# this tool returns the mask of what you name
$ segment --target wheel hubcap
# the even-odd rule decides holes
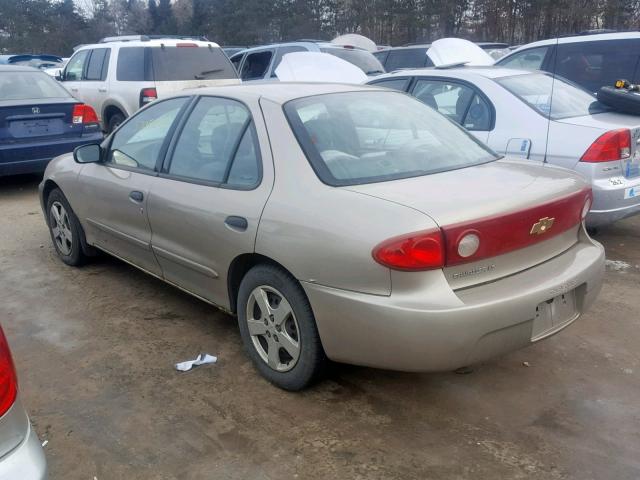
[[[55,243],[59,251],[66,256],[70,254],[72,249],[72,239],[73,237],[68,214],[62,204],[56,201],[52,204],[50,212],[50,221],[51,229]]]
[[[246,318],[253,345],[263,361],[276,371],[283,372],[290,370],[296,365],[300,354],[300,341],[298,324],[291,306],[284,296],[277,290],[269,286],[259,286],[251,292],[247,304]]]

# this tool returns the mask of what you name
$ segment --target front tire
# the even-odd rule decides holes
[[[83,233],[82,229],[78,220],[66,198],[60,189],[57,188],[51,191],[47,200],[47,206],[48,224],[51,236],[56,252],[61,260],[66,264],[72,266],[79,266],[85,263],[87,258],[82,248],[82,242],[81,237]]]
[[[291,275],[276,266],[268,265],[258,265],[250,270],[242,280],[239,290],[237,308],[239,327],[245,350],[260,373],[268,380],[277,386],[286,390],[297,391],[305,388],[320,376],[326,365],[327,361],[320,339],[311,307],[301,286]]]

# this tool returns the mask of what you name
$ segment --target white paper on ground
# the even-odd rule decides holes
[[[200,366],[198,365],[217,363],[217,357],[207,354],[200,353],[196,359],[182,362],[175,364],[176,370],[185,372],[191,370],[195,366]]]
[[[279,80],[284,81],[315,82],[325,82],[342,83],[363,84],[368,78],[361,69],[350,63],[335,56],[320,52],[292,52],[284,55],[282,60],[275,72]]]
[[[490,55],[477,45],[470,41],[458,38],[444,38],[433,42],[427,52],[427,54],[436,67],[443,67],[459,65],[478,66],[489,66],[494,65],[495,61]]]

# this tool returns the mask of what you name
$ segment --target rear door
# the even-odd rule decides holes
[[[124,123],[113,136],[104,163],[86,164],[81,171],[78,184],[80,191],[77,196],[85,200],[74,207],[83,224],[89,242],[157,276],[162,274],[151,248],[151,231],[148,220],[147,206],[150,187],[158,171],[157,163],[168,143],[168,139],[184,107],[188,101],[188,97],[178,97],[164,101],[160,101]]]
[[[102,116],[104,104],[109,94],[109,86],[107,79],[110,57],[111,48],[97,48],[91,50],[87,61],[87,65],[82,86],[82,93],[83,101],[92,106],[96,112],[100,121],[102,121]]]
[[[213,303],[228,308],[227,274],[232,260],[243,253],[253,252],[259,219],[273,184],[272,162],[265,129],[257,101],[247,106],[235,100],[218,97],[201,97],[183,126],[159,177],[153,179],[149,200],[149,218],[153,233],[152,246],[166,280]]]
[[[435,109],[471,132],[480,140],[487,143],[489,132],[493,128],[494,120],[494,110],[486,97],[470,85],[449,78],[417,78],[411,92],[413,96]]]

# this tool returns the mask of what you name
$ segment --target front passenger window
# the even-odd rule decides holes
[[[169,174],[210,183],[221,184],[242,188],[256,185],[259,180],[259,157],[257,153],[257,140],[250,113],[245,106],[235,100],[213,97],[203,97],[194,108],[181,133],[175,148],[169,169]]]
[[[65,69],[64,76],[64,81],[81,81],[85,63],[89,50],[82,50],[72,57],[69,62]]]
[[[111,145],[109,162],[116,165],[153,171],[155,169],[159,154],[166,137],[176,119],[181,108],[187,100],[185,96],[155,103],[122,125],[116,132]]]

